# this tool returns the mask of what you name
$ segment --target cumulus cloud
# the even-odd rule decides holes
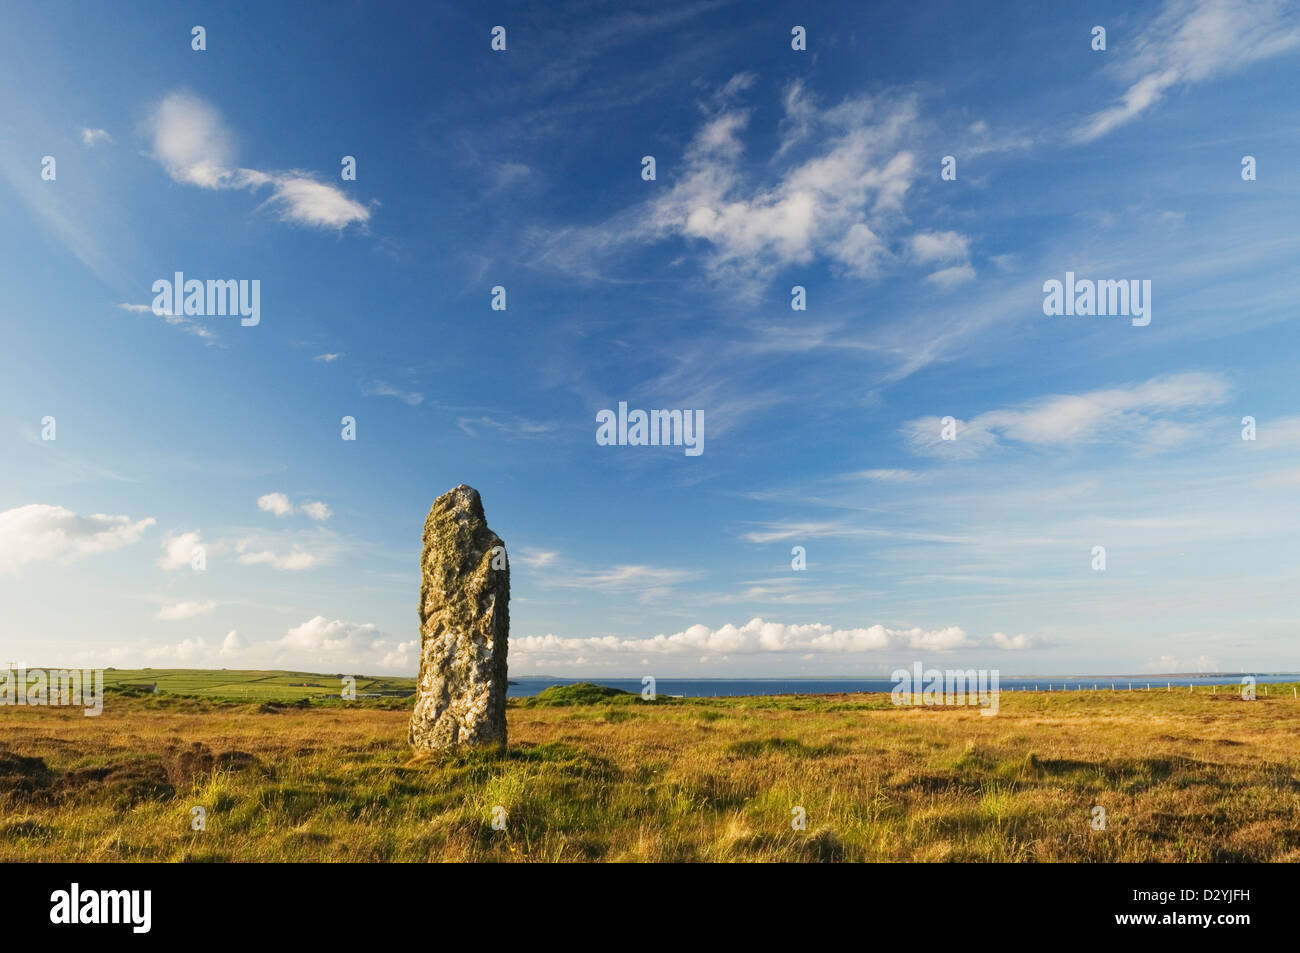
[[[272,492],[258,498],[257,503],[259,509],[273,514],[278,517],[288,516],[296,512],[304,514],[317,521],[324,521],[333,515],[332,510],[327,504],[321,501],[307,501],[296,507],[287,495],[281,492]]]
[[[837,629],[825,624],[783,624],[755,618],[742,625],[725,625],[717,629],[697,624],[676,633],[645,638],[621,638],[613,636],[586,638],[560,637],[552,634],[513,638],[510,651],[524,656],[562,659],[598,655],[684,655],[710,657],[778,653],[815,653],[838,654],[882,652],[904,650],[942,653],[970,647],[976,644],[960,626],[929,630],[920,628],[894,629],[877,624],[865,628]]]
[[[216,602],[211,600],[203,602],[189,601],[163,607],[155,614],[155,619],[162,621],[178,621],[193,618],[199,616],[211,614],[216,606]]]
[[[0,512],[0,572],[12,572],[27,564],[54,561],[66,563],[88,556],[115,551],[138,541],[146,530],[157,522],[152,518],[133,521],[130,517],[100,514],[81,516],[61,506],[38,504],[31,504]]]
[[[152,141],[153,157],[175,181],[211,189],[230,187],[234,173],[231,168],[236,153],[234,136],[215,107],[200,98],[184,92],[176,92],[167,96],[157,105],[148,121]]]
[[[236,138],[217,109],[209,103],[188,92],[174,92],[165,97],[154,109],[148,121],[153,156],[174,181],[207,189],[261,190],[268,187],[272,193],[263,205],[274,209],[282,221],[314,227],[340,230],[353,223],[364,224],[370,219],[370,209],[349,197],[343,190],[300,171],[268,172],[236,167]]]
[[[1300,41],[1294,6],[1282,0],[1169,0],[1149,27],[1140,33],[1129,47],[1134,52],[1123,60],[1117,70],[1130,83],[1116,102],[1088,117],[1075,136],[1077,141],[1090,142],[1135,119],[1160,101],[1168,92],[1226,74],[1294,48]]]
[[[942,418],[933,415],[908,421],[903,432],[915,452],[957,458],[971,457],[1006,440],[1038,446],[1070,446],[1111,438],[1129,439],[1136,449],[1159,449],[1187,439],[1198,433],[1194,428],[1160,416],[1204,409],[1221,403],[1231,390],[1227,381],[1219,375],[1201,371],[1158,376],[1145,382],[1072,395],[1055,395],[1035,400],[1020,407],[989,411],[967,421],[956,420],[956,440],[942,439]]]
[[[297,671],[411,675],[419,669],[419,638],[401,641],[386,634],[372,624],[327,619],[319,615],[289,629],[281,638],[265,641],[250,641],[231,629],[223,638],[211,639],[195,636],[171,644],[139,643],[118,646],[107,651],[99,647],[91,654],[74,652],[74,658],[86,656],[98,665],[114,664],[120,667],[159,666],[172,665],[205,668],[291,669]]]
[[[1022,634],[1011,635],[1000,632],[995,632],[990,637],[993,645],[997,648],[1008,651],[1022,651],[1034,648],[1042,644],[1040,640],[1035,637],[1021,633]]]
[[[280,661],[301,660],[294,663],[340,670],[347,666],[371,666],[386,671],[411,670],[418,665],[419,639],[401,642],[392,640],[371,623],[360,624],[318,616],[290,629],[284,638],[272,644],[272,650]]]
[[[215,554],[220,546],[206,544],[202,541],[200,531],[179,533],[169,533],[162,543],[163,555],[158,559],[158,564],[163,570],[168,571],[191,567],[195,554],[200,548],[207,554]]]
[[[319,501],[309,501],[304,503],[300,507],[300,511],[304,513],[314,520],[321,521],[328,519],[332,516],[332,510],[326,503]]]
[[[286,494],[278,492],[274,492],[258,497],[257,504],[259,509],[277,516],[286,516],[293,512],[293,506]]]

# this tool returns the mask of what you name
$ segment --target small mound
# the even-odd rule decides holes
[[[0,747],[0,796],[9,795],[19,799],[29,799],[42,797],[48,792],[56,776],[48,767],[43,759],[15,754],[4,747]]]
[[[174,795],[175,789],[169,778],[165,765],[160,761],[142,757],[127,757],[101,765],[76,769],[67,772],[59,781],[62,794],[77,797],[103,798],[123,807],[149,801],[168,799]]]
[[[588,682],[583,682],[571,685],[556,685],[548,687],[536,695],[519,700],[522,707],[541,707],[586,706],[600,704],[622,697],[630,697],[632,693],[619,689]]]
[[[310,698],[304,697],[292,702],[276,701],[269,701],[258,704],[255,709],[256,713],[263,714],[277,714],[284,711],[305,709],[311,707]]]

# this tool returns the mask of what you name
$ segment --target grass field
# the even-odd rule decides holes
[[[642,701],[636,696],[571,695],[509,702],[510,748],[415,760],[406,743],[409,698],[343,703],[335,697],[290,706],[241,698],[241,673],[120,673],[119,684],[172,680],[199,697],[110,695],[102,717],[86,718],[76,708],[0,708],[0,860],[305,861],[571,860],[1300,861],[1300,707],[1289,684],[1247,703],[1235,692],[1004,693],[995,718],[968,708],[894,708],[887,695],[796,696]],[[251,673],[291,681],[318,682],[338,694],[326,675]],[[206,810],[206,830],[190,829],[195,806]],[[1095,805],[1106,810],[1106,830],[1091,829]],[[806,812],[806,830],[791,829],[796,806]],[[505,808],[505,830],[491,827],[496,807]]]
[[[110,669],[104,672],[105,689],[116,689],[129,685],[148,685],[157,683],[159,692],[225,700],[294,701],[303,698],[340,697],[342,673],[331,675],[286,671],[206,670],[182,669]],[[406,690],[415,691],[415,679],[406,678],[356,676],[355,690],[359,693]]]

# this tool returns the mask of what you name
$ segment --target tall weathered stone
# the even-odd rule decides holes
[[[421,664],[409,737],[416,750],[429,751],[464,745],[506,744],[507,737],[506,715],[509,572],[502,540],[488,528],[478,491],[462,484],[435,500],[424,527],[420,607]]]

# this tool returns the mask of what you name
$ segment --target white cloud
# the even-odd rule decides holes
[[[552,432],[555,428],[553,424],[541,423],[520,418],[514,418],[508,421],[498,420],[485,415],[475,418],[461,417],[456,420],[461,430],[471,436],[478,436],[475,428],[485,427],[507,436],[527,438],[538,437]]]
[[[967,259],[969,252],[969,239],[954,231],[919,233],[911,238],[911,248],[913,256],[919,263],[944,262]]]
[[[968,263],[939,270],[928,275],[925,280],[945,288],[951,288],[974,279],[976,274],[973,268]]]
[[[383,381],[374,381],[363,385],[361,390],[362,396],[388,396],[396,398],[412,406],[417,406],[422,403],[424,396],[421,392],[404,392]]]
[[[218,651],[218,655],[224,658],[237,656],[248,647],[245,640],[241,638],[236,630],[231,630],[225,637],[222,642]]]
[[[187,317],[175,315],[165,311],[160,313],[154,312],[151,305],[128,303],[119,303],[117,307],[132,313],[143,314],[156,314],[164,320],[167,324],[197,336],[206,341],[210,346],[216,339],[216,335],[206,327]]]
[[[319,521],[326,520],[332,516],[332,510],[326,503],[319,501],[310,501],[300,505],[300,511],[304,513],[313,519]]]
[[[1131,82],[1117,102],[1091,115],[1074,137],[1080,142],[1090,142],[1127,123],[1158,103],[1167,92],[1241,69],[1254,62],[1269,58],[1300,44],[1300,32],[1296,29],[1294,8],[1281,0],[1169,0],[1149,27],[1128,46],[1135,51],[1130,59],[1123,60],[1120,70]],[[1125,55],[1117,48],[1111,55]]]
[[[1152,673],[1173,674],[1213,672],[1219,670],[1219,665],[1216,658],[1203,654],[1194,658],[1163,655],[1157,658],[1148,659],[1144,666],[1145,670]]]
[[[343,356],[341,353],[324,353],[313,357],[314,361],[327,364],[334,362]]]
[[[896,209],[910,184],[915,164],[914,156],[900,146],[900,136],[915,117],[911,101],[884,105],[878,121],[868,121],[872,106],[860,101],[837,110],[815,112],[805,101],[786,98],[801,129],[810,124],[822,134],[823,151],[787,168],[773,184],[763,184],[760,174],[741,172],[743,150],[739,137],[750,121],[747,110],[731,109],[711,118],[699,131],[685,154],[683,177],[662,197],[651,204],[642,226],[647,234],[659,237],[675,236],[704,241],[711,251],[705,262],[714,273],[733,271],[745,276],[766,277],[783,265],[806,264],[822,254],[859,276],[875,275],[886,252],[880,234],[888,211]]]
[[[850,480],[863,479],[889,483],[897,483],[912,482],[921,478],[921,474],[914,470],[898,469],[881,469],[877,468],[859,471],[843,475],[840,479]]]
[[[272,492],[258,498],[257,503],[259,509],[273,514],[278,517],[288,516],[295,512],[295,507],[288,496],[281,492]],[[296,512],[302,513],[317,521],[322,521],[330,518],[333,514],[331,508],[325,503],[321,501],[307,501],[296,508]]]
[[[986,412],[967,421],[957,420],[957,439],[943,441],[941,417],[931,416],[908,421],[903,431],[915,452],[961,458],[973,456],[1006,439],[1028,444],[1055,446],[1075,445],[1113,437],[1129,440],[1136,449],[1157,450],[1192,437],[1199,431],[1176,421],[1157,419],[1157,415],[1199,410],[1221,403],[1231,390],[1226,380],[1216,373],[1189,372],[1156,377],[1142,383],[1072,395],[1056,395],[1032,401],[1021,407]]]
[[[996,632],[991,635],[992,644],[1000,649],[1008,651],[1023,651],[1036,647],[1040,642],[1033,637],[1025,634],[1010,635],[1000,632]]]
[[[281,531],[252,531],[247,535],[232,540],[230,544],[237,556],[238,563],[245,566],[268,565],[277,570],[300,571],[314,568],[330,563],[340,551],[341,545],[338,535],[321,526],[311,530]]]
[[[230,187],[235,153],[234,137],[217,110],[202,99],[184,92],[176,92],[167,96],[157,105],[148,122],[152,140],[153,156],[175,181],[211,189]]]
[[[592,259],[625,243],[679,239],[701,252],[704,267],[715,278],[731,279],[746,291],[773,277],[779,269],[823,259],[841,271],[861,278],[879,275],[893,258],[888,246],[906,224],[901,205],[919,169],[916,155],[906,142],[918,122],[914,96],[851,99],[828,109],[815,104],[798,82],[786,89],[783,140],[767,162],[747,161],[742,137],[749,127],[750,111],[734,103],[739,94],[753,85],[753,74],[739,74],[713,100],[708,114],[679,161],[660,163],[660,176],[673,178],[673,184],[636,209],[600,226],[566,229],[551,235],[540,259],[564,268],[590,272]]]
[[[419,640],[399,641],[385,634],[372,624],[360,624],[318,616],[289,629],[283,637],[271,641],[251,642],[242,637],[237,630],[230,630],[219,642],[192,636],[174,644],[140,643],[118,646],[107,651],[97,647],[90,657],[97,665],[112,664],[122,667],[181,665],[189,667],[266,669],[275,668],[315,672],[342,672],[355,675],[368,674],[414,675],[419,663]]]
[[[969,542],[968,538],[954,535],[884,529],[877,526],[861,526],[841,521],[798,521],[767,523],[765,529],[746,533],[743,538],[751,542],[760,543],[821,538],[864,539],[897,539],[922,542],[960,543]]]
[[[198,97],[186,92],[175,92],[165,97],[156,107],[148,122],[154,157],[174,181],[209,189],[271,189],[271,195],[264,204],[275,209],[281,220],[308,226],[340,230],[350,224],[367,222],[371,214],[369,209],[351,198],[340,188],[317,180],[305,172],[265,172],[235,167],[236,148],[235,137],[216,108]]]
[[[287,553],[277,553],[271,550],[265,550],[242,553],[238,558],[239,564],[248,565],[268,564],[277,570],[299,571],[309,569],[319,565],[324,558],[317,554],[307,552],[296,547]]]
[[[567,638],[554,635],[516,637],[511,640],[511,654],[531,660],[539,658],[564,660],[633,654],[637,656],[672,655],[712,657],[777,653],[828,654],[878,653],[903,650],[944,653],[978,645],[960,626],[929,630],[920,628],[892,629],[878,624],[863,628],[835,629],[825,624],[782,624],[755,618],[742,625],[725,625],[717,629],[697,624],[676,633],[645,638],[620,638],[613,636],[585,638]]]
[[[84,145],[88,147],[93,147],[102,142],[113,142],[112,136],[105,130],[101,129],[83,128],[80,132],[80,136]]]
[[[192,601],[182,602],[175,605],[162,607],[155,615],[155,619],[162,621],[178,621],[211,614],[216,606],[216,602],[210,600],[205,602],[196,602]]]
[[[162,541],[163,556],[159,558],[158,564],[165,572],[190,567],[196,550],[202,546],[206,554],[215,553],[216,547],[204,544],[198,531],[175,534],[170,534]]]
[[[157,522],[152,517],[132,522],[131,517],[100,514],[81,516],[63,507],[43,504],[32,504],[0,512],[0,572],[12,572],[29,563],[52,561],[68,562],[88,556],[115,551],[138,541],[145,531]]]
[[[291,514],[294,507],[285,493],[273,492],[259,497],[256,504],[260,510],[272,513],[277,516],[285,516]]]
[[[365,666],[387,671],[411,670],[419,666],[419,639],[396,643],[371,623],[359,624],[336,619],[330,620],[318,615],[288,631],[287,635],[270,647],[280,662],[328,669],[341,670],[350,666]]]
[[[543,581],[544,585],[608,591],[643,590],[652,587],[661,587],[697,578],[699,574],[693,571],[672,569],[642,565],[618,565],[605,569],[594,570],[582,569],[571,569],[555,572]],[[548,559],[543,565],[548,565],[553,561]]]
[[[349,197],[337,187],[316,181],[303,173],[273,175],[269,178],[274,192],[267,203],[278,209],[281,220],[315,227],[341,229],[354,222],[367,222],[370,217],[370,210]]]

